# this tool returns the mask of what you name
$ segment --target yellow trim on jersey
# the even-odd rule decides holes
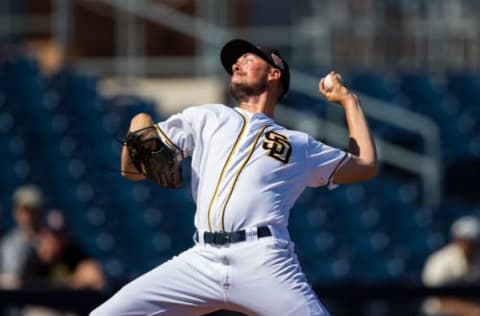
[[[253,154],[253,153],[258,142],[265,129],[271,125],[265,125],[257,134],[255,140],[252,145],[247,156],[245,158],[238,170],[233,180],[226,199],[223,205],[223,208],[221,213],[221,217],[222,231],[225,231],[225,225],[224,221],[225,215],[225,210],[228,203],[230,199],[237,181],[240,174]]]
[[[154,125],[158,131],[163,137],[165,140],[169,145],[174,147],[183,154],[183,151],[170,139],[158,125],[159,124],[154,124]]]
[[[220,187],[220,185],[223,180],[226,170],[227,166],[229,163],[240,142],[241,138],[242,139],[246,129],[247,121],[244,115],[234,110],[234,112],[238,113],[242,117],[243,123],[241,130],[232,148],[222,169],[221,173],[217,182],[217,184],[210,202],[208,210],[208,222],[209,230],[212,231],[211,218],[211,212],[213,204],[214,201],[218,193],[218,191]]]

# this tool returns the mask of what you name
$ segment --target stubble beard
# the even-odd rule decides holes
[[[257,83],[253,84],[247,84],[242,82],[240,83],[236,83],[232,82],[230,86],[230,92],[233,98],[237,100],[238,102],[247,101],[250,97],[254,96],[258,96],[266,90],[266,85],[267,81],[265,77]]]

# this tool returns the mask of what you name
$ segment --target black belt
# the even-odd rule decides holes
[[[246,240],[246,236],[247,234],[245,230],[239,230],[241,231],[227,232],[203,232],[203,241],[208,244],[219,245],[224,245],[230,243],[234,243],[244,241]],[[268,226],[261,226],[257,228],[257,235],[256,233],[257,238],[272,236],[272,234]],[[198,234],[197,230],[194,237],[197,242],[199,241]]]

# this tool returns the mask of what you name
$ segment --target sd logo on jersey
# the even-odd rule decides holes
[[[288,163],[292,151],[291,146],[286,136],[279,134],[273,131],[270,131],[265,134],[265,138],[263,142],[263,149],[266,150],[268,155],[273,158],[283,163]]]

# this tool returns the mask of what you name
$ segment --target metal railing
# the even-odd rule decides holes
[[[438,207],[441,199],[442,183],[441,145],[440,132],[437,124],[432,119],[400,107],[357,93],[361,100],[366,115],[370,117],[420,136],[425,144],[425,153],[419,153],[387,141],[379,137],[374,137],[378,150],[379,159],[399,168],[419,175],[422,179],[423,197],[423,206],[434,208]],[[348,138],[347,130],[344,125],[300,112],[284,106],[280,106],[277,112],[278,119],[296,128],[306,130],[313,135],[324,138],[334,145],[343,146]],[[291,89],[297,91],[314,98],[319,98],[318,93],[315,88],[318,84],[318,78],[294,71],[292,71]]]

